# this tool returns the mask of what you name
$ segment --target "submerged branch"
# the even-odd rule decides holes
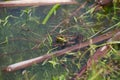
[[[105,45],[107,46],[104,46],[98,49],[93,56],[88,59],[87,64],[84,65],[81,69],[71,80],[75,80],[83,75],[83,73],[85,73],[87,69],[88,68],[92,65],[93,59],[96,64],[97,62],[100,58],[102,58],[106,53],[107,55],[107,53],[111,48],[110,49],[109,45]]]
[[[75,10],[71,12],[71,15],[64,19],[57,25],[55,27],[51,32],[55,31],[55,30],[63,24],[68,23],[72,17],[77,15],[80,11],[81,9],[85,7],[89,0],[87,0],[82,4]]]
[[[93,63],[97,63],[98,61],[99,60],[103,57],[108,53],[109,50],[110,52],[111,48],[109,44],[107,45],[106,45],[102,47],[101,47],[98,49],[97,50],[94,55],[89,58],[87,62],[87,64],[85,64],[82,68],[75,76],[75,77],[72,78],[72,80],[75,80],[83,75],[83,72],[84,74],[88,67],[89,68],[91,66],[93,61],[95,62]],[[117,32],[113,37],[108,40],[108,42],[115,41],[120,41],[120,32]]]
[[[10,7],[23,6],[43,6],[47,5],[60,4],[76,4],[78,3],[74,0],[18,0],[14,1],[8,1],[0,2],[0,7]]]
[[[94,38],[85,42],[74,45],[75,46],[68,47],[64,49],[50,53],[51,54],[46,54],[42,56],[35,58],[24,61],[19,62],[14,64],[12,64],[3,69],[4,71],[9,72],[15,71],[21,69],[31,66],[31,65],[39,63],[52,58],[53,56],[57,56],[55,57],[63,55],[69,52],[80,49],[81,48],[83,48],[90,45],[91,44],[91,40],[92,40],[92,44],[103,41],[104,40],[111,38],[114,34],[120,31],[120,30],[114,30],[116,31],[112,31],[107,33]]]

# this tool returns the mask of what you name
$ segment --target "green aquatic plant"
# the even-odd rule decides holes
[[[46,11],[49,11],[48,14],[40,15],[40,13],[36,11],[37,12],[33,12],[39,7],[35,7],[31,8],[32,7],[23,8],[18,16],[13,16],[6,8],[6,12],[5,16],[0,15],[0,37],[1,35],[0,42],[0,67],[3,67],[14,63],[17,62],[29,59],[39,56],[47,54],[49,54],[52,52],[57,51],[57,47],[53,47],[53,41],[54,41],[57,34],[73,35],[74,36],[69,36],[72,43],[71,37],[74,37],[75,34],[82,34],[85,36],[85,40],[89,40],[92,38],[105,33],[111,30],[118,29],[120,28],[119,16],[119,12],[120,8],[114,2],[113,8],[109,7],[105,8],[110,8],[114,11],[112,11],[109,9],[102,10],[97,12],[93,12],[95,8],[88,9],[87,6],[83,8],[80,11],[80,15],[72,16],[72,18],[68,19],[68,23],[66,22],[61,24],[61,22],[65,20],[61,16],[62,21],[58,24],[53,21],[57,21],[56,18],[51,20],[52,15],[54,14],[54,16],[59,16],[59,13],[56,12],[60,6],[59,4],[54,5],[51,9],[47,7]],[[19,70],[15,72],[11,73],[0,73],[0,80],[24,80],[22,79],[29,80],[66,80],[72,78],[82,67],[86,62],[90,56],[92,56],[95,52],[97,48],[107,45],[110,45],[111,49],[102,59],[98,60],[98,63],[96,64],[93,62],[90,68],[87,69],[84,75],[78,78],[78,80],[115,80],[119,79],[120,74],[119,65],[120,63],[119,46],[115,46],[120,44],[120,42],[118,41],[106,42],[102,42],[99,44],[92,44],[92,39],[91,41],[91,45],[82,49],[73,51],[66,54],[62,56],[58,57],[53,56],[51,60],[46,60],[41,64],[36,64],[27,68],[29,72],[22,75],[20,71]],[[61,6],[61,9],[71,11],[72,6],[71,4],[69,9],[69,6]],[[59,41],[66,42],[66,39],[63,37],[58,37]],[[69,14],[67,12],[65,16],[63,11],[61,10],[62,15],[66,18],[67,15],[68,18]],[[44,20],[43,18],[42,25],[40,21],[41,16],[45,16]],[[51,23],[49,24],[49,20],[53,22],[55,25],[51,25]],[[41,12],[42,14],[42,8],[44,12],[44,7],[42,7]],[[44,24],[48,27],[44,27],[43,23]],[[73,9],[78,6],[77,4]],[[81,14],[82,10],[84,14]],[[47,25],[48,22],[49,25]],[[75,11],[74,9],[73,12]],[[72,46],[74,45],[69,45]],[[65,47],[66,48],[69,46]]]
[[[42,22],[42,24],[46,24],[49,19],[53,13],[56,14],[56,10],[60,7],[60,4],[57,4],[53,6],[50,10],[47,15]]]

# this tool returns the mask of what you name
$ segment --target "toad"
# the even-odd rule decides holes
[[[54,40],[53,43],[53,47],[58,47],[58,49],[62,49],[66,47],[74,45],[83,41],[83,35],[79,34],[80,35],[73,35],[75,36],[67,35],[57,35]]]

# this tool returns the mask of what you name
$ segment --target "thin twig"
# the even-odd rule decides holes
[[[72,51],[77,50],[84,47],[89,46],[91,44],[89,40],[88,41],[74,45],[75,46],[68,47],[62,50],[56,51],[49,54],[46,54],[42,56],[28,60],[20,62],[10,65],[3,69],[4,71],[9,72],[15,71],[21,69],[28,67],[34,64],[39,63],[52,58],[53,56],[57,56],[55,57],[60,56]],[[114,30],[116,31],[109,32],[105,34],[99,36],[92,39],[91,39],[93,43],[93,44],[99,42],[100,42],[107,39],[111,38],[116,32],[120,31],[120,30]]]
[[[81,69],[72,79],[73,80],[75,80],[83,75],[83,72],[84,74],[87,69],[88,68],[91,66],[93,61],[95,62],[93,63],[97,63],[99,59],[100,59],[106,55],[108,51],[112,50],[111,49],[109,45],[110,44],[106,45],[98,49],[97,50],[94,55],[89,58],[87,62],[88,63],[84,65]],[[117,32],[113,37],[108,40],[108,42],[113,41],[119,41],[120,39],[120,32]]]
[[[77,15],[82,8],[84,8],[84,7],[87,3],[89,0],[86,1],[82,4],[74,11],[72,11],[70,16],[69,16],[65,19],[64,19],[57,25],[55,27],[51,32],[55,31],[55,30],[63,24],[67,22],[69,22],[69,21],[72,17]]]

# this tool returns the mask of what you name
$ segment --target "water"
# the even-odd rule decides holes
[[[50,34],[50,32],[54,27],[56,25],[65,17],[62,12],[62,9],[68,8],[68,6],[62,6],[57,12],[57,14],[52,16],[49,20],[47,24],[43,25],[41,24],[43,20],[52,6],[45,6],[43,7],[24,7],[6,8],[1,8],[0,11],[0,21],[1,19],[0,26],[0,37],[1,35],[0,42],[0,71],[1,69],[0,76],[0,80],[49,80],[53,78],[53,76],[59,76],[66,73],[65,69],[61,65],[57,65],[56,68],[53,68],[52,64],[48,63],[47,63],[44,65],[40,64],[36,64],[23,70],[19,70],[15,72],[7,73],[3,72],[2,69],[7,66],[11,64],[29,59],[45,54],[52,48],[47,41],[44,43],[41,42],[49,35],[46,34]],[[37,48],[38,44],[40,44],[42,45],[38,47],[40,48]],[[26,70],[25,74],[21,73]],[[73,8],[70,6],[69,6],[69,7]],[[58,33],[57,31],[56,33]]]
[[[92,14],[88,14],[86,15],[82,18],[75,22],[75,18],[70,20],[70,22],[62,24],[58,29],[51,33],[51,32],[55,27],[57,25],[63,20],[68,17],[70,12],[74,12],[72,11],[80,5],[63,5],[57,10],[56,15],[52,15],[48,21],[46,25],[41,24],[45,17],[53,6],[30,7],[18,7],[4,8],[0,8],[0,57],[0,80],[58,80],[58,77],[63,78],[67,76],[72,75],[73,72],[77,72],[84,63],[80,63],[84,60],[79,61],[78,53],[76,51],[75,57],[69,58],[65,56],[60,57],[57,59],[53,57],[52,60],[59,63],[55,67],[47,61],[43,66],[43,63],[35,64],[27,68],[13,72],[9,73],[6,73],[2,71],[3,68],[11,64],[22,61],[37,57],[45,54],[52,49],[54,48],[51,46],[50,39],[47,39],[48,35],[52,35],[51,37],[55,38],[55,36],[61,33],[64,35],[71,35],[80,34],[84,35],[85,38],[89,37],[96,33],[98,30],[102,29],[106,26],[109,27],[115,23],[106,24],[106,22],[110,23],[111,17],[107,17],[110,19],[108,19],[104,16],[101,17],[96,17],[97,13],[96,15]],[[88,7],[92,2],[91,3],[86,5],[88,6],[83,9],[81,9],[77,18],[88,9]],[[60,60],[64,60],[67,59],[67,62],[60,63]],[[106,16],[110,16],[112,14],[106,14]],[[82,3],[83,0],[78,0]],[[66,64],[68,70],[66,70]],[[43,41],[46,39],[45,43]],[[65,65],[63,67],[62,63],[63,64]],[[101,13],[102,14],[105,12]],[[92,29],[94,28],[95,30]],[[83,52],[85,51],[80,51]],[[24,74],[22,73],[25,72]]]

